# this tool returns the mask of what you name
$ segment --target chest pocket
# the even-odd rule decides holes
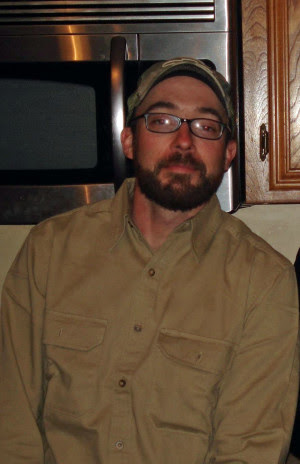
[[[97,400],[96,396],[99,389],[101,374],[102,346],[108,321],[51,311],[46,311],[43,341],[46,353],[46,374],[47,388],[45,404],[45,413],[52,411],[58,411],[76,416],[84,413],[91,409]]]
[[[162,353],[168,358],[183,365],[189,366],[197,369],[216,374],[222,374],[230,367],[230,361],[232,357],[233,349],[232,345],[226,342],[207,338],[191,334],[182,333],[175,330],[162,329],[158,338],[158,345]]]
[[[180,332],[176,330],[162,329],[159,334],[157,342],[156,353],[154,382],[149,412],[153,422],[156,427],[175,432],[209,433],[211,421],[211,416],[217,400],[218,390],[218,385],[224,374],[230,367],[234,352],[234,348],[232,344],[226,342]]]

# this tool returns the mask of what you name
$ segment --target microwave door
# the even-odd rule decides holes
[[[119,188],[126,176],[126,159],[123,153],[120,136],[125,123],[124,83],[124,65],[127,53],[127,46],[125,38],[120,36],[112,37],[111,44],[110,58],[111,66],[111,100],[112,122],[112,150],[114,173],[114,180],[115,192]]]

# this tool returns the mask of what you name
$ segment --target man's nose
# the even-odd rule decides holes
[[[174,131],[174,143],[176,147],[179,147],[183,149],[190,149],[193,144],[193,136],[190,130],[189,126],[187,122],[183,122],[179,128],[175,133]]]

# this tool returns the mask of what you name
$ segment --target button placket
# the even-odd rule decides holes
[[[139,286],[131,303],[131,314],[128,320],[129,324],[129,328],[127,343],[116,367],[117,376],[114,375],[115,409],[119,412],[114,414],[113,423],[111,430],[112,443],[114,443],[115,453],[119,454],[121,459],[122,453],[129,452],[132,431],[128,426],[128,416],[131,411],[131,374],[134,370],[135,366],[140,358],[141,354],[147,345],[149,334],[146,329],[148,320],[151,316],[155,302],[155,297],[159,283],[158,280],[158,273],[160,269],[159,263],[156,269],[156,259],[151,259],[145,266],[140,277]],[[116,440],[121,436],[124,440]]]

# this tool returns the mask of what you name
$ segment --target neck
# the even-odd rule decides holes
[[[140,191],[139,187],[136,182],[134,193],[132,214],[134,222],[151,248],[155,250],[159,249],[173,230],[179,225],[197,214],[205,205],[186,211],[172,211],[158,205],[149,199]]]

